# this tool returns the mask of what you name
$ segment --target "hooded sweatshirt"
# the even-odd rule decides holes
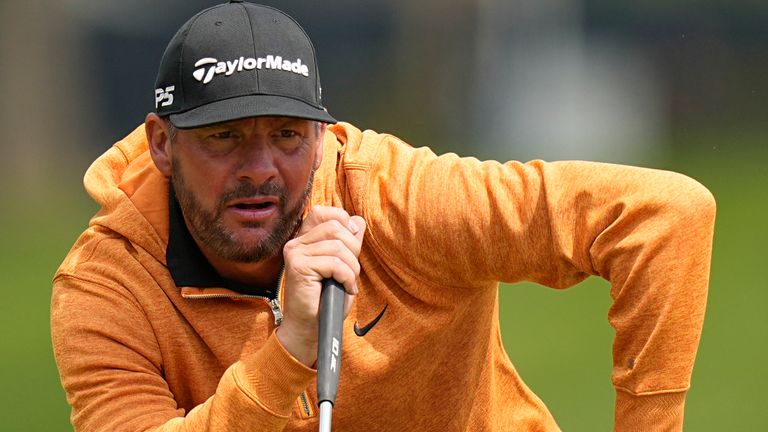
[[[558,431],[558,426],[541,400],[524,384],[503,349],[499,330],[498,282],[530,281],[553,288],[571,287],[592,274],[609,280],[613,302],[607,318],[615,330],[612,382],[616,390],[615,431],[681,431],[684,405],[704,317],[715,211],[714,199],[702,185],[682,175],[665,171],[581,161],[506,163],[435,154],[427,148],[414,148],[396,138],[343,123],[329,127],[324,140],[323,159],[315,177],[309,205],[337,206],[365,219],[368,227],[360,255],[359,293],[344,327],[340,388],[332,416],[335,431]],[[76,431],[317,431],[316,371],[299,363],[281,345],[273,332],[279,322],[281,286],[270,296],[251,295],[214,282],[177,284],[168,265],[169,232],[174,214],[169,209],[169,183],[150,160],[143,127],[138,128],[95,161],[85,175],[85,188],[101,207],[54,276],[51,314],[52,340],[62,383],[72,410],[71,420]],[[364,337],[354,335],[352,322],[370,323],[386,307],[384,315]]]

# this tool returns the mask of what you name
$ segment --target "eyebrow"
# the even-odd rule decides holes
[[[195,129],[201,131],[208,131],[227,127],[234,123],[233,121],[228,121],[230,122],[225,122],[217,123],[200,127]]]
[[[277,125],[282,127],[289,126],[311,126],[311,121],[304,119],[292,117],[275,117],[274,120]]]

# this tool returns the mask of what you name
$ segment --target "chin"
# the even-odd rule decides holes
[[[234,231],[231,236],[232,242],[244,249],[256,249],[262,247],[264,243],[268,242],[272,236],[273,232],[260,227],[256,228],[240,228]]]

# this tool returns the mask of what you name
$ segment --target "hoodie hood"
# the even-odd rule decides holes
[[[102,226],[123,236],[135,245],[145,250],[161,262],[165,263],[165,251],[168,238],[168,180],[156,167],[149,154],[144,125],[142,124],[123,139],[116,143],[90,166],[84,177],[84,185],[87,192],[102,208],[90,221],[90,227]]]

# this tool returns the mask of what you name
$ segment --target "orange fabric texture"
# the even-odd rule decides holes
[[[617,390],[615,431],[681,431],[685,400],[704,317],[715,211],[713,196],[697,182],[673,172],[589,162],[483,162],[450,154],[438,156],[425,148],[415,149],[393,137],[340,124],[328,128],[322,163],[316,174],[310,203],[341,207],[366,219],[368,227],[361,255],[360,293],[344,326],[343,359],[339,394],[334,410],[335,431],[558,431],[558,426],[540,399],[523,383],[502,348],[498,316],[498,282],[531,281],[554,288],[567,288],[594,274],[610,281],[613,303],[607,315],[616,332],[612,381]],[[164,261],[168,232],[167,182],[150,160],[142,126],[97,159],[85,175],[86,190],[101,206],[54,276],[51,319],[54,353],[76,431],[316,431],[318,426],[316,411],[303,412],[302,401],[316,405],[315,372],[293,359],[274,337],[275,324],[269,305],[263,300],[232,295],[181,295],[184,288],[175,286]],[[368,323],[387,304],[387,312],[365,337],[354,336],[352,322]]]

